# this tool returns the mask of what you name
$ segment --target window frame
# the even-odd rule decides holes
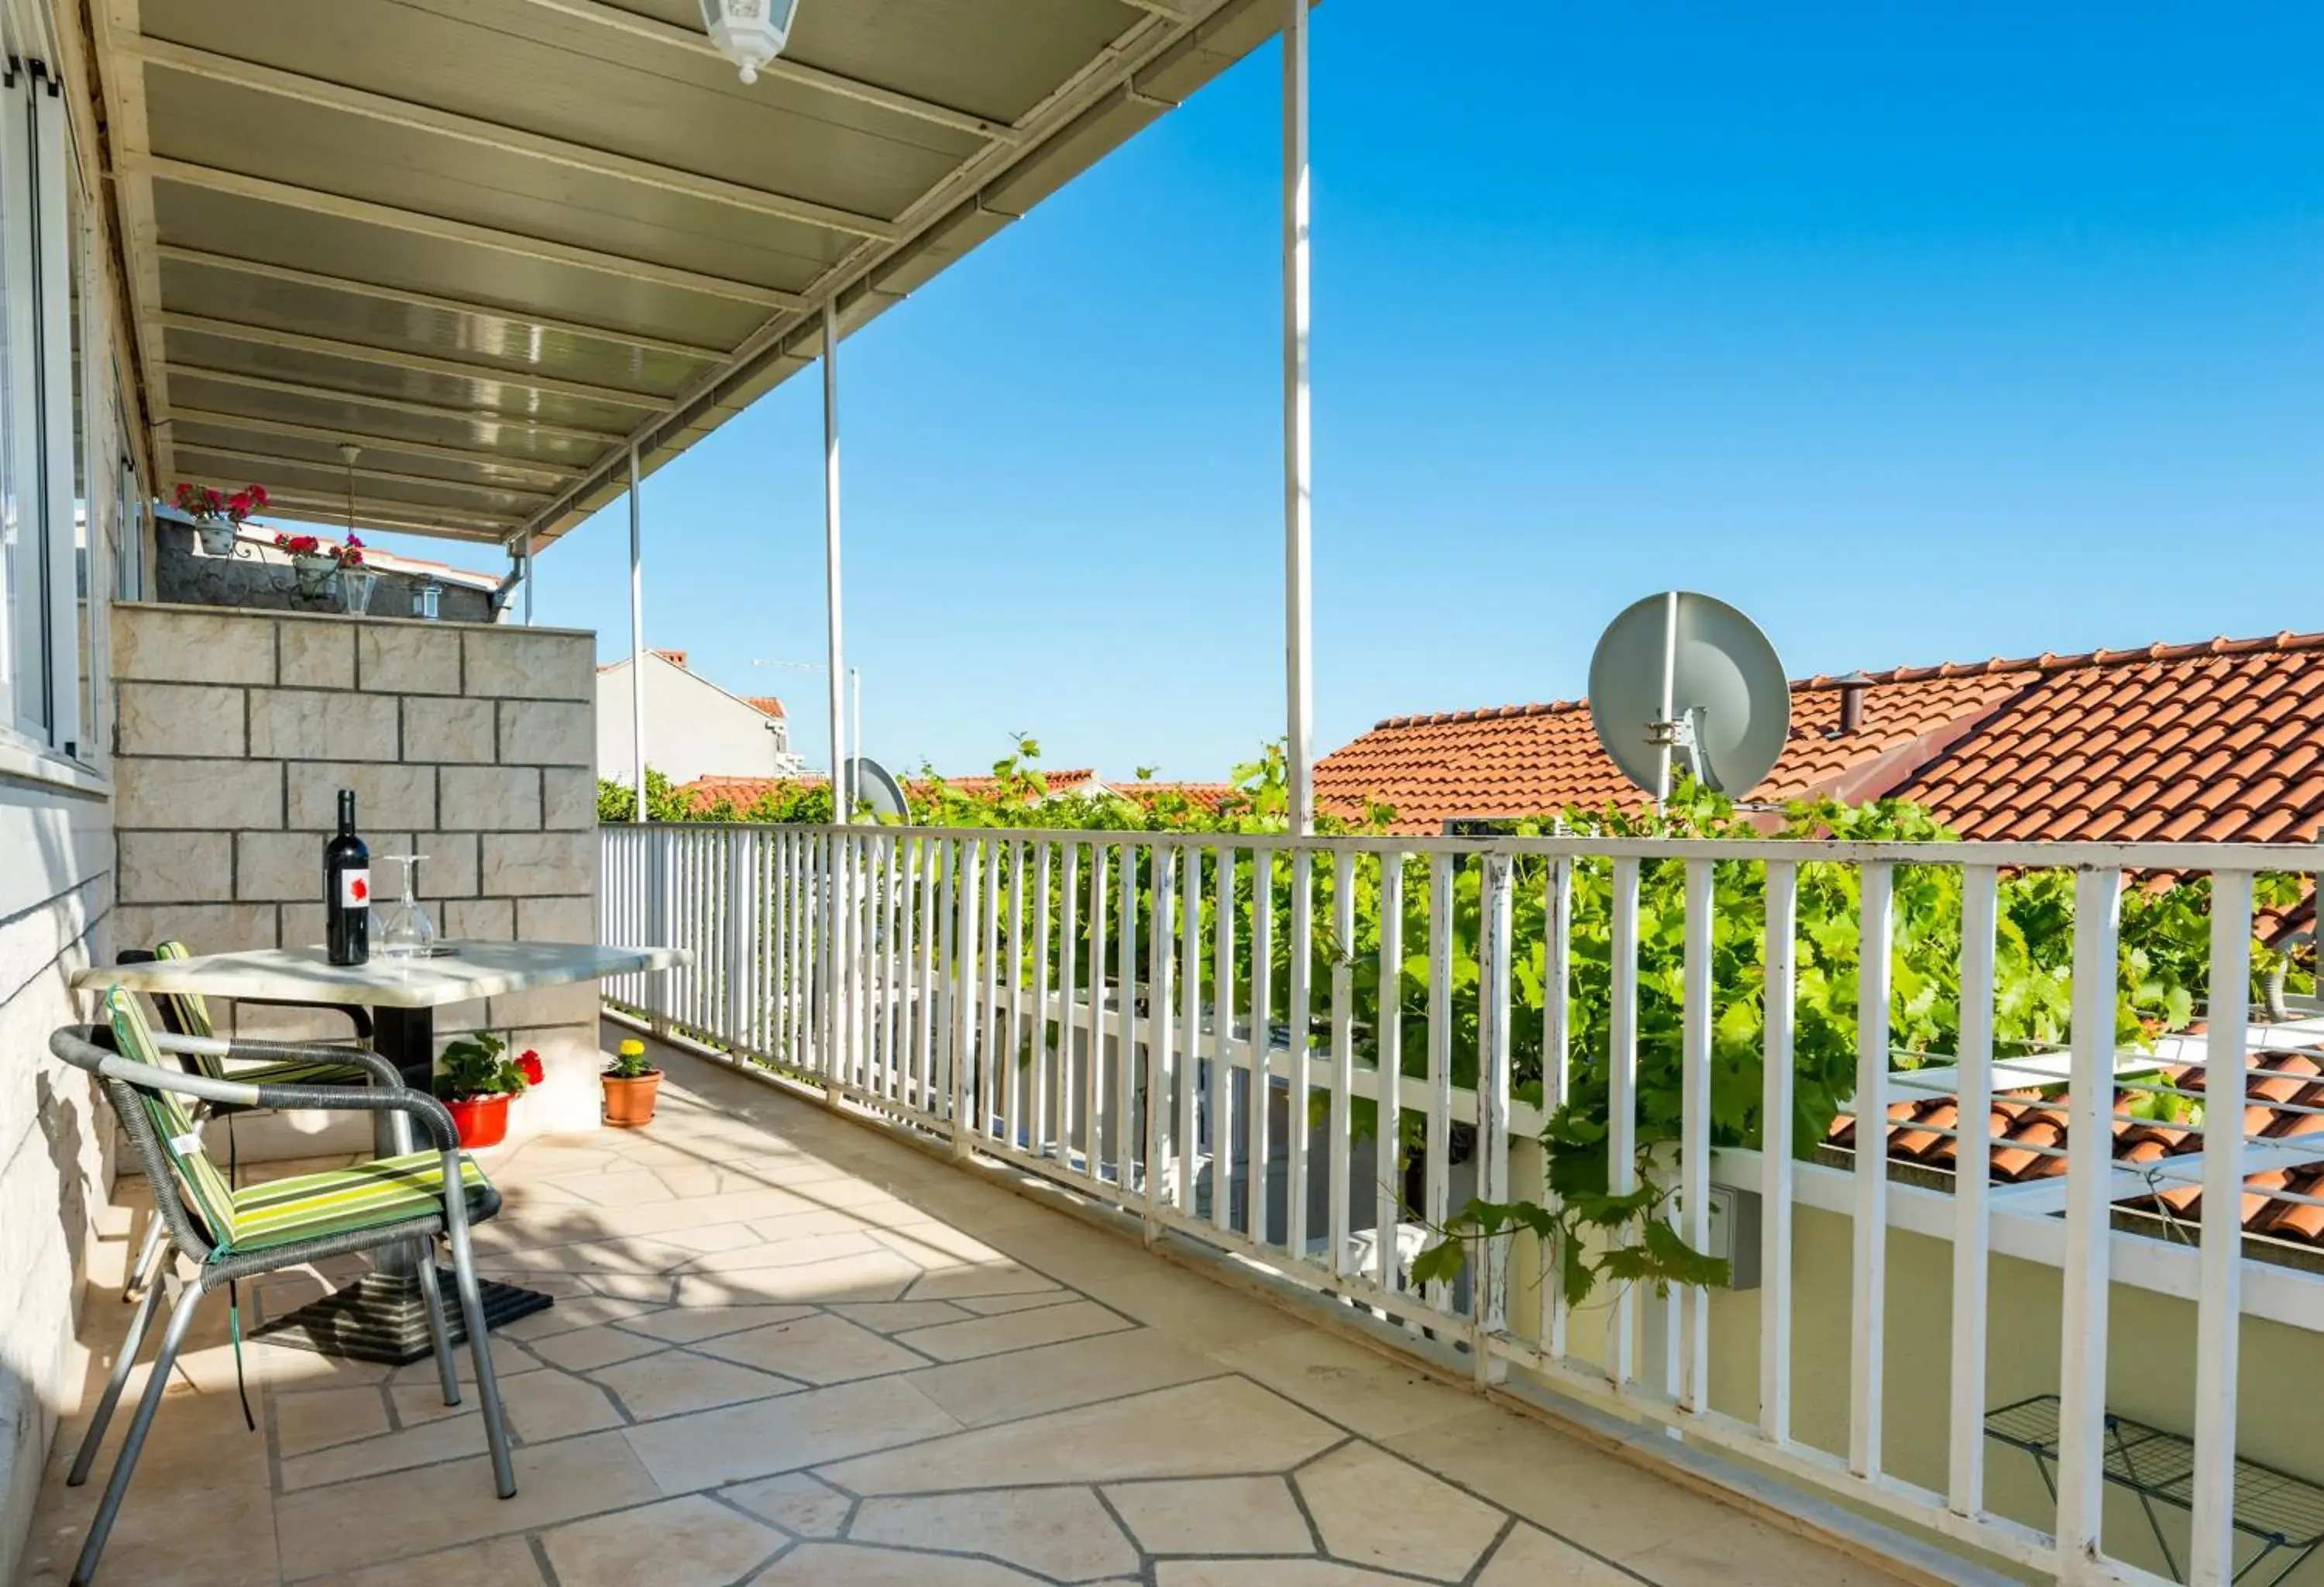
[[[39,56],[20,51],[11,27],[0,86],[0,310],[6,318],[5,343],[0,349],[0,509],[14,514],[23,575],[14,593],[0,586],[0,774],[103,789],[109,605],[115,582],[112,481],[97,479],[110,429],[101,410],[116,399],[103,292],[95,203],[80,171],[77,138],[60,76]],[[86,498],[76,500],[76,424],[92,450]],[[85,670],[80,627],[85,577],[88,625]],[[75,384],[88,412],[76,413]]]

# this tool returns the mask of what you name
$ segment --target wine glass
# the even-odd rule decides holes
[[[376,856],[383,863],[392,863],[403,866],[401,900],[389,909],[383,924],[379,950],[383,957],[400,960],[423,958],[430,955],[437,938],[436,927],[416,900],[416,872],[423,855]]]

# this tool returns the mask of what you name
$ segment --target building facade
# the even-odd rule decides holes
[[[745,697],[731,692],[689,669],[687,651],[649,650],[645,660],[645,763],[677,784],[713,777],[777,779],[794,777],[805,770],[805,761],[790,748],[787,718],[780,701],[770,697]],[[635,776],[636,766],[632,663],[626,659],[598,669],[596,689],[596,761],[604,774],[619,780]]]

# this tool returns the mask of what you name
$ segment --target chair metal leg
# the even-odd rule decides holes
[[[455,1407],[461,1403],[453,1352],[446,1320],[432,1239],[416,1241],[417,1273],[428,1315],[429,1333],[447,1407]]]
[[[456,1280],[475,1367],[477,1382],[498,1495],[504,1499],[514,1496],[516,1488],[503,1407],[491,1357],[491,1344],[480,1287],[475,1270],[471,1243],[466,1228],[456,1225],[448,1231]]]
[[[198,1310],[203,1293],[198,1284],[189,1283],[177,1298],[145,1388],[70,1579],[72,1587],[86,1587],[91,1582],[169,1380],[171,1371]]]
[[[69,1487],[84,1485],[131,1371],[160,1297],[161,1286],[156,1281],[150,1284],[134,1313],[106,1383],[67,1479]]]

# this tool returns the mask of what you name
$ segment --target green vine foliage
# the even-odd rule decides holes
[[[1612,864],[1584,858],[1572,865],[1567,984],[1547,985],[1550,859],[1526,853],[1513,859],[1512,1082],[1518,1098],[1543,1104],[1547,1000],[1566,1000],[1565,1084],[1541,1134],[1551,1195],[1545,1204],[1472,1202],[1451,1216],[1414,1265],[1415,1280],[1456,1278],[1480,1240],[1521,1232],[1536,1236],[1569,1300],[1579,1305],[1603,1283],[1723,1284],[1725,1265],[1687,1247],[1671,1225],[1671,1163],[1681,1125],[1684,863],[1646,861],[1639,876],[1635,1163],[1621,1190],[1609,1157],[1612,988]],[[1404,1073],[1425,1076],[1438,1011],[1454,1086],[1477,1084],[1482,867],[1470,858],[1407,857],[1401,871],[1400,963],[1382,983],[1382,863],[1325,853],[1309,859],[1311,1042],[1329,1039],[1328,988],[1346,971],[1357,1060],[1376,1063],[1388,1022],[1397,1023]],[[1279,744],[1235,771],[1235,794],[1213,807],[1165,789],[1139,797],[1053,797],[1034,741],[1022,737],[986,780],[964,787],[925,770],[908,789],[914,826],[1123,833],[1272,834],[1287,827],[1287,779]],[[1825,1140],[1855,1087],[1861,921],[1858,872],[1850,864],[1809,861],[1797,869],[1792,1144],[1805,1158]],[[1761,1145],[1766,866],[1739,860],[1714,864],[1710,1136],[1718,1147]],[[1909,801],[1815,801],[1746,812],[1711,790],[1683,784],[1664,816],[1572,810],[1512,826],[1517,836],[1944,843],[1954,835]],[[1955,866],[1905,865],[1894,872],[1890,1010],[1893,1067],[1950,1061],[1960,1034],[1963,873]],[[1996,1051],[2005,1058],[2056,1047],[2070,1037],[2074,876],[2049,870],[2003,873],[1996,943]],[[2125,891],[2115,1038],[2134,1049],[2187,1025],[2207,992],[2209,880],[2154,878]],[[1199,998],[1209,1007],[1247,1010],[1253,992],[1256,898],[1268,900],[1268,1007],[1278,1025],[1291,1003],[1295,862],[1288,853],[1244,850],[1229,891],[1235,941],[1227,986],[1217,985],[1212,954],[1201,955]],[[1115,979],[1116,964],[1092,962],[1096,928],[1119,945],[1122,903],[1111,888],[1093,923],[1084,886],[1068,946],[1062,864],[1051,868],[1048,939],[1002,928],[1003,952],[1028,985],[1036,962],[1074,955],[1078,986]],[[750,807],[693,805],[650,770],[647,811],[654,821],[822,824],[831,817],[827,784],[780,784]],[[1217,859],[1191,850],[1206,944],[1217,926]],[[1427,1154],[1423,1116],[1406,1109],[1395,1124],[1407,1170]],[[1144,943],[1157,919],[1146,868],[1134,875],[1130,915]],[[1318,821],[1322,835],[1384,832],[1393,810]],[[2262,878],[2257,899],[2264,911],[2295,902],[2300,884],[2282,876]],[[627,787],[600,785],[600,819],[625,822],[634,807]],[[1432,1007],[1430,967],[1443,931],[1452,974],[1441,1010]],[[2193,1121],[2187,1101],[2157,1093],[2133,1103],[2155,1116]],[[1359,1136],[1379,1128],[1364,1078],[1351,1105]],[[1342,941],[1333,928],[1340,890],[1350,890],[1353,934]],[[1003,844],[987,885],[1010,885],[1013,856]],[[2277,955],[2255,946],[2255,979],[2277,967]]]

